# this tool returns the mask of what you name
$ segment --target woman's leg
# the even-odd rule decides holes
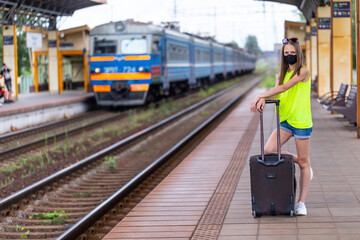
[[[294,157],[294,162],[295,162],[299,165],[301,170],[300,175],[300,188],[299,201],[305,202],[306,196],[307,195],[311,179],[310,178],[311,173],[310,172],[309,150],[310,148],[310,138],[306,139],[295,139],[296,146],[298,157],[295,159]]]
[[[265,153],[277,153],[277,129],[275,129],[269,138],[265,145],[264,150]],[[281,146],[287,142],[292,136],[292,133],[290,133],[282,129],[280,129],[280,140]],[[282,150],[281,153],[286,154],[290,154],[287,152]]]

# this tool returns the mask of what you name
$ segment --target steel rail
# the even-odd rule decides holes
[[[123,114],[121,113],[114,116],[109,117],[105,119],[99,120],[95,122],[91,123],[87,125],[78,127],[71,130],[62,132],[55,135],[54,135],[36,140],[32,142],[21,145],[13,148],[7,149],[1,152],[0,153],[0,162],[4,160],[5,158],[4,156],[23,150],[22,153],[26,150],[39,144],[44,144],[47,142],[49,143],[54,142],[54,138],[55,139],[59,140],[65,138],[66,134],[75,134],[82,131],[110,121],[112,121],[122,116]]]
[[[48,127],[52,128],[66,124],[72,121],[82,120],[81,119],[85,117],[83,116],[76,116],[76,117],[63,120],[60,120],[48,123],[42,124],[38,126],[27,128],[14,132],[7,133],[0,136],[0,142],[3,142],[8,140],[9,139],[14,138],[18,138],[22,135],[27,134],[31,134],[29,133],[40,131],[43,129],[50,128]]]

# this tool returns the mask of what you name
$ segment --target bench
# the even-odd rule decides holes
[[[329,111],[331,111],[336,112],[343,115],[351,121],[349,122],[356,123],[357,121],[357,87],[354,85],[352,85],[348,97],[346,97],[346,101],[344,106],[339,106],[331,105],[324,107]]]
[[[344,106],[345,104],[346,93],[348,88],[348,84],[341,83],[341,85],[339,91],[334,91],[326,93],[316,100],[321,104],[322,104],[326,106],[333,105],[340,106]]]

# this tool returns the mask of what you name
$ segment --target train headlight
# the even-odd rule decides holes
[[[100,68],[95,68],[95,73],[100,73]]]
[[[145,69],[143,67],[139,67],[138,71],[139,69],[139,72],[141,72]]]

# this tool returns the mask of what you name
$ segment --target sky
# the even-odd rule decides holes
[[[78,26],[87,25],[91,28],[112,21],[119,21],[129,19],[144,22],[152,22],[157,25],[162,22],[177,21],[180,23],[180,31],[187,32],[204,36],[214,36],[217,41],[224,43],[235,41],[240,47],[244,47],[248,35],[256,35],[259,47],[264,51],[273,51],[275,43],[280,43],[284,36],[284,24],[285,20],[294,21],[301,21],[300,12],[295,6],[271,2],[248,0],[138,0],[107,0],[107,4],[92,7],[76,11],[72,17],[65,17],[60,20],[59,25],[60,30]]]

